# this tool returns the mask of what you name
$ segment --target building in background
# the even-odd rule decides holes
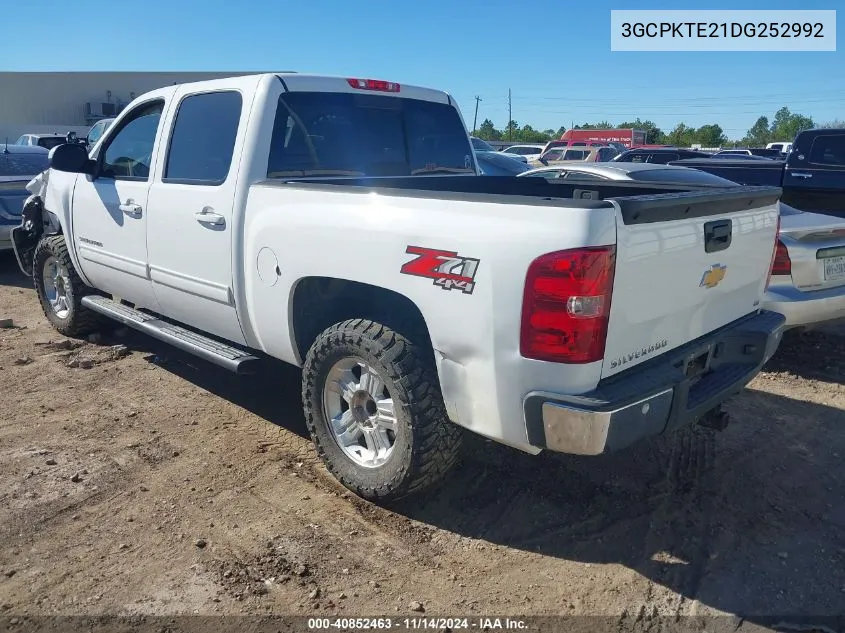
[[[132,100],[142,93],[176,83],[206,80],[266,71],[184,72],[110,72],[0,72],[0,141],[14,142],[24,133],[65,134],[72,130],[82,137],[98,119],[115,116]]]

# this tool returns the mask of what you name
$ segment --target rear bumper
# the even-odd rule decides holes
[[[523,402],[527,435],[530,444],[538,448],[573,454],[596,455],[622,449],[640,440],[691,424],[732,396],[740,392],[757,374],[778,348],[785,325],[784,315],[769,311],[762,311],[732,323],[706,336],[601,382],[595,391],[577,396],[540,392],[528,393]],[[697,378],[687,376],[687,367],[692,359],[705,359],[709,371]]]
[[[779,285],[770,287],[764,298],[764,308],[785,315],[787,328],[813,324],[838,319],[845,317],[845,285],[831,289],[811,291],[801,291],[790,285]]]

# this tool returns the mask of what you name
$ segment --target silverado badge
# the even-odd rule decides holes
[[[714,264],[703,273],[700,283],[700,287],[712,288],[719,284],[724,278],[726,274],[727,267],[719,264]]]

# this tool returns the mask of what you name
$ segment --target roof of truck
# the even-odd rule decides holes
[[[445,91],[362,75],[356,77],[308,74],[288,71],[284,72],[266,72],[181,83],[148,92],[141,96],[165,93],[177,86],[192,86],[213,89],[219,86],[229,84],[233,81],[261,77],[274,77],[279,79],[287,92],[357,92],[377,95],[412,98],[443,103],[458,107],[449,94]],[[389,84],[393,89],[387,90],[376,88],[356,88],[349,83],[353,81],[374,82],[383,86]]]

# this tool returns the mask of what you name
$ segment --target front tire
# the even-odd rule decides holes
[[[95,292],[84,284],[76,271],[70,258],[64,236],[60,235],[45,236],[38,242],[33,259],[33,276],[35,289],[46,317],[53,327],[63,335],[74,337],[82,336],[96,330],[99,323],[97,314],[81,305],[81,299],[86,295]]]
[[[355,319],[336,324],[323,332],[309,350],[303,368],[303,403],[307,424],[318,453],[329,471],[345,486],[363,498],[384,501],[395,500],[430,488],[442,480],[459,456],[461,432],[447,417],[435,369],[424,350],[403,335],[374,321]]]

